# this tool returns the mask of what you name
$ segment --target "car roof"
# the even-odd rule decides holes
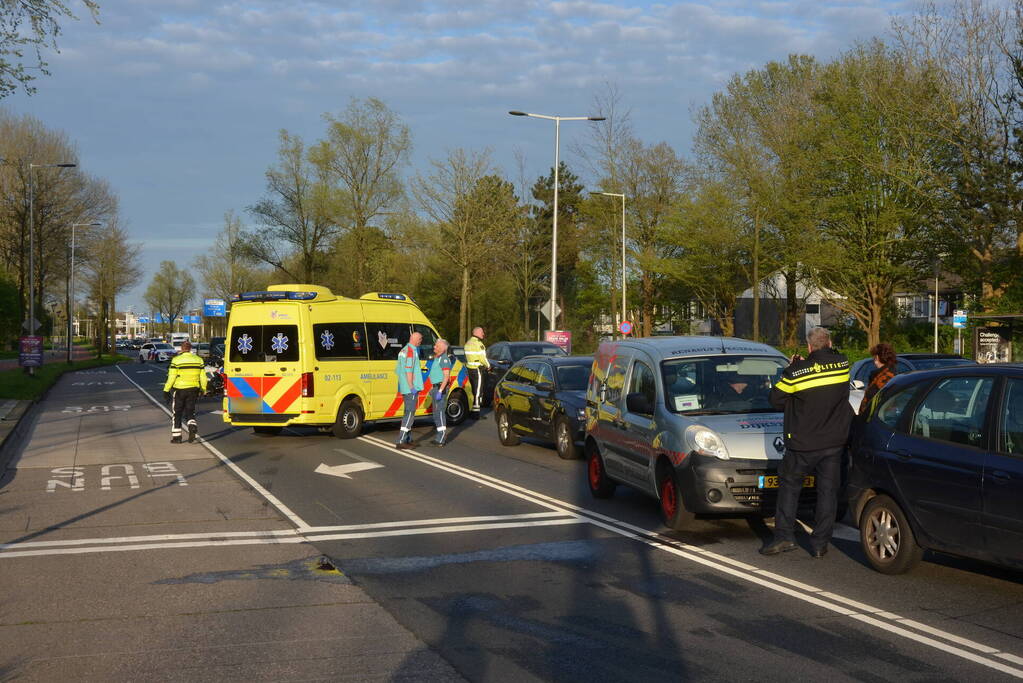
[[[770,345],[739,338],[715,336],[676,336],[672,337],[653,337],[604,342],[601,345],[619,344],[625,347],[642,348],[666,358],[706,355],[720,355],[749,353],[785,357],[782,353]]]
[[[913,383],[947,377],[974,376],[1002,376],[1023,377],[1023,364],[1015,363],[997,363],[991,364],[960,365],[914,371],[910,373],[899,373],[888,383],[894,386],[900,386],[907,383]]]
[[[594,356],[553,356],[537,354],[533,354],[524,357],[516,363],[520,363],[527,360],[543,360],[551,362],[554,366],[569,365],[592,364]]]
[[[924,353],[896,353],[897,358],[909,360],[931,360],[948,359],[969,360],[958,354]]]
[[[521,340],[519,341],[512,341],[496,342],[509,345],[518,346],[535,346],[539,345],[546,346],[558,346],[552,342],[544,341],[535,341]]]

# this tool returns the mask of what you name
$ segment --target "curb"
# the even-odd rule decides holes
[[[1,479],[16,449],[17,445],[28,430],[28,426],[31,420],[25,419],[36,400],[10,400],[0,404],[0,430],[0,479]]]

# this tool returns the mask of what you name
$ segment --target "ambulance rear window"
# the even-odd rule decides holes
[[[229,343],[230,354],[229,358],[230,362],[295,362],[299,360],[298,329],[296,325],[250,325],[232,328]]]

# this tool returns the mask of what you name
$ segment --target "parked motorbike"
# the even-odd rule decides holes
[[[206,360],[205,370],[207,377],[207,384],[206,395],[219,397],[223,396],[225,383],[224,364],[222,357],[211,354]]]

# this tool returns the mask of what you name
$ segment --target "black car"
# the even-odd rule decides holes
[[[909,353],[896,354],[897,361],[896,368],[897,373],[903,373],[918,370],[934,369],[964,365],[976,365],[974,361],[955,354]],[[854,382],[862,382],[864,386],[869,382],[870,376],[876,369],[873,358],[869,357],[855,362],[852,366],[850,372],[850,379]],[[857,386],[858,390],[863,386]]]
[[[1016,568],[1023,567],[1023,365],[975,365],[920,371],[894,377],[873,401],[852,455],[848,487],[850,506],[860,528],[861,544],[870,564],[879,571],[892,574],[905,572],[921,559],[924,548],[969,557]]]
[[[592,356],[529,356],[515,363],[498,383],[494,391],[494,409],[500,441],[505,446],[518,445],[520,435],[553,441],[561,458],[572,459],[580,457],[585,425],[585,395],[593,360]]]
[[[538,355],[556,357],[563,357],[568,356],[561,347],[549,342],[515,341],[503,341],[493,344],[487,348],[486,354],[491,366],[491,371],[483,375],[483,391],[482,398],[485,406],[492,402],[494,388],[513,364],[527,356]]]

